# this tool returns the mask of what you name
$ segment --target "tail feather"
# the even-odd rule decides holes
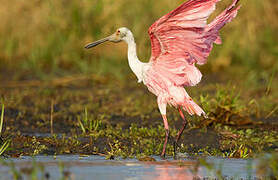
[[[195,114],[199,116],[205,116],[203,117],[207,118],[207,115],[206,114],[201,107],[197,105],[194,101],[190,99],[191,100],[188,100],[184,103],[182,107],[184,111],[187,111],[190,115],[194,115]]]
[[[182,108],[190,114],[190,115],[194,115],[195,113],[193,109],[189,106],[185,106]]]

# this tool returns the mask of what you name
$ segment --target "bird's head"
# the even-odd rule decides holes
[[[111,35],[107,37],[96,41],[88,44],[84,47],[87,49],[88,49],[96,46],[107,41],[113,42],[116,43],[123,41],[123,40],[126,41],[129,36],[131,33],[131,32],[128,28],[124,27],[122,27],[118,29],[117,28],[116,32]]]

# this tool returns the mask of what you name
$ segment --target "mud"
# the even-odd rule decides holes
[[[16,87],[16,83],[12,83],[13,87],[9,86],[2,86],[0,90],[5,109],[3,138],[12,138],[10,149],[7,154],[12,156],[46,154],[50,155],[57,154],[102,154],[108,157],[121,156],[159,155],[161,149],[164,136],[163,124],[157,108],[155,97],[149,93],[143,85],[134,83],[124,84],[119,81],[99,80],[89,78],[76,81],[70,81],[63,84],[44,83],[40,84],[36,81],[30,85],[22,86],[22,82]],[[193,155],[201,154],[234,157],[241,157],[241,151],[246,151],[247,157],[251,157],[256,153],[277,151],[277,129],[278,125],[275,117],[265,118],[258,118],[251,114],[245,114],[228,102],[233,103],[232,96],[227,98],[223,96],[226,106],[218,106],[209,113],[209,119],[187,116],[189,123],[181,139],[178,150]],[[171,130],[171,136],[175,136],[182,122],[175,108],[168,108],[168,117]],[[168,155],[172,155],[173,148],[170,141]],[[85,128],[85,133],[81,128],[78,118],[82,121]],[[50,119],[53,119],[53,135],[51,131]],[[146,145],[152,149],[148,150],[141,149]],[[209,87],[205,92],[213,94]],[[246,130],[250,134],[246,140]],[[268,136],[266,140],[260,136]],[[253,136],[262,140],[255,139],[253,142]],[[258,141],[268,141],[259,143]],[[240,144],[244,144],[244,149]]]

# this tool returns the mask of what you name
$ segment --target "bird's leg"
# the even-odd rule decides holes
[[[161,155],[161,157],[165,158],[167,144],[170,136],[170,133],[167,119],[166,114],[166,110],[167,104],[164,98],[162,97],[164,96],[158,96],[157,101],[159,109],[163,119],[165,131],[165,139],[162,152]]]
[[[181,118],[182,116],[183,122],[183,123],[182,127],[177,134],[176,138],[176,142],[177,144],[180,139],[181,135],[183,132],[187,124],[187,122],[182,111],[180,107],[178,108]]]
[[[164,123],[165,133],[165,139],[163,147],[163,150],[161,154],[162,157],[165,157],[166,149],[169,138],[169,133],[170,133],[167,119],[166,115],[162,115]]]

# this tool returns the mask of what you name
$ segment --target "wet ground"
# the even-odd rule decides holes
[[[1,136],[3,141],[10,140],[10,145],[3,155],[9,157],[8,161],[13,161],[20,170],[32,161],[32,157],[45,168],[44,172],[49,172],[50,178],[62,173],[56,167],[60,165],[58,159],[62,159],[63,163],[70,174],[85,179],[93,174],[98,176],[102,179],[106,179],[112,176],[119,179],[132,177],[133,174],[137,179],[161,179],[161,173],[164,177],[173,176],[187,176],[192,177],[192,170],[197,165],[203,166],[196,176],[205,177],[209,175],[206,169],[212,169],[214,173],[218,172],[217,168],[221,167],[224,172],[222,176],[255,176],[256,167],[247,171],[245,167],[250,166],[248,158],[255,158],[265,153],[274,153],[275,158],[278,151],[278,129],[275,94],[256,96],[252,99],[248,98],[251,94],[263,94],[264,88],[249,89],[242,94],[237,93],[240,89],[223,82],[221,78],[211,84],[202,84],[197,88],[188,88],[188,92],[198,104],[202,106],[208,115],[208,119],[187,116],[188,124],[177,149],[177,153],[188,159],[181,161],[173,160],[173,142],[171,138],[167,150],[168,160],[152,162],[153,158],[160,155],[165,134],[162,120],[157,108],[155,97],[141,84],[133,83],[127,83],[111,78],[99,78],[88,76],[79,76],[81,77],[64,78],[51,81],[30,81],[8,82],[0,85],[0,91],[3,105],[5,103],[4,124]],[[171,137],[175,136],[182,123],[178,113],[174,108],[168,108],[168,116]],[[209,163],[196,161],[200,157],[211,157],[207,160],[215,163],[217,167],[212,167]],[[8,165],[0,170],[6,172],[12,165]],[[234,158],[239,159],[222,159],[213,157]],[[257,106],[264,102],[266,106]],[[109,169],[108,173],[100,170]],[[273,165],[269,162],[265,167]],[[53,157],[59,157],[54,161]]]
[[[87,79],[59,80],[44,83],[35,81],[22,82],[4,84],[1,89],[2,101],[5,105],[4,126],[3,138],[12,138],[11,150],[6,152],[12,156],[46,154],[104,154],[108,157],[120,156],[127,157],[135,157],[143,155],[160,155],[164,134],[163,122],[157,108],[155,97],[141,84],[132,83],[124,84],[120,81],[108,79],[95,79],[87,76]],[[252,157],[254,154],[277,151],[278,127],[277,118],[271,116],[266,118],[256,114],[258,110],[255,103],[246,103],[232,90],[226,90],[225,87],[202,85],[197,92],[189,90],[193,98],[200,90],[207,96],[203,95],[199,98],[194,98],[205,110],[208,114],[208,119],[187,116],[189,123],[183,135],[178,148],[178,152],[194,155],[201,153],[226,157]],[[168,118],[171,129],[171,137],[175,136],[182,123],[178,113],[174,108],[168,108]],[[168,148],[168,155],[172,155],[174,147],[170,144]]]

